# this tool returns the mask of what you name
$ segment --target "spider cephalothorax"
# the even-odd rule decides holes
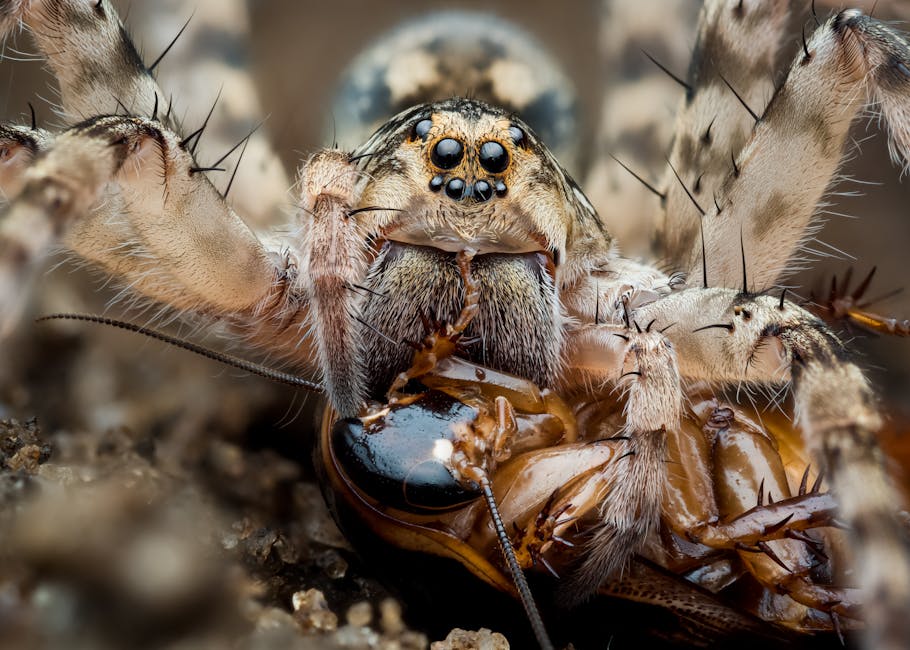
[[[469,332],[477,341],[468,348],[476,360],[550,386],[556,382],[562,343],[562,317],[557,288],[583,272],[583,258],[608,252],[611,239],[587,199],[523,120],[477,100],[455,99],[435,104],[421,105],[395,117],[353,155],[371,182],[366,184],[358,202],[370,208],[357,216],[361,228],[381,248],[369,280],[376,294],[364,298],[363,319],[389,337],[367,337],[367,376],[381,379],[373,384],[378,390],[409,363],[410,352],[395,342],[421,339],[420,313],[451,316],[460,310],[461,290],[452,254],[467,247],[476,251],[475,267],[482,294],[480,311]]]
[[[719,594],[741,580],[760,597],[741,596],[721,619],[742,626],[742,610],[798,631],[839,630],[869,621],[871,647],[900,647],[909,637],[910,555],[876,437],[882,423],[871,386],[836,335],[822,321],[774,289],[798,255],[857,114],[874,101],[888,122],[892,151],[905,165],[910,157],[910,46],[903,34],[853,9],[818,22],[760,114],[751,105],[762,95],[792,8],[785,2],[709,0],[702,13],[699,36],[663,185],[644,184],[661,202],[656,265],[623,258],[591,202],[521,117],[477,99],[449,99],[418,105],[391,118],[354,152],[329,148],[310,155],[300,168],[297,212],[286,236],[244,224],[193,157],[198,131],[182,138],[153,76],[140,62],[107,1],[36,0],[0,8],[29,25],[60,79],[65,110],[88,118],[56,137],[35,129],[5,126],[1,181],[12,199],[0,231],[0,303],[13,311],[37,253],[57,238],[149,300],[219,321],[253,345],[319,374],[331,406],[323,430],[322,455],[331,488],[386,541],[456,559],[489,583],[510,591],[501,567],[548,570],[563,603],[576,604],[599,592],[623,593],[625,570],[644,556],[673,574]],[[407,422],[437,421],[446,435],[420,438],[454,502],[438,507],[430,484],[427,513],[407,491],[408,466],[391,477],[373,437]],[[796,424],[777,430],[721,389],[728,386],[791,391]],[[854,557],[848,569],[838,563],[844,535],[826,529],[846,525]],[[691,616],[686,591],[654,601]],[[83,49],[87,37],[101,39],[104,57]],[[383,504],[390,480],[404,498]],[[853,571],[864,594],[841,582]],[[495,503],[515,527],[511,542]],[[115,116],[108,94],[130,114]],[[490,506],[489,513],[471,503],[481,494]]]

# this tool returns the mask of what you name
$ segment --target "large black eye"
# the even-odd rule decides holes
[[[509,161],[509,157],[504,147],[499,143],[495,141],[489,141],[481,145],[479,153],[480,164],[486,170],[492,173],[499,173],[503,171],[508,167]]]
[[[423,119],[416,123],[413,129],[414,137],[418,137],[424,140],[432,127],[433,123],[431,119]]]
[[[508,128],[509,132],[514,144],[517,146],[525,146],[525,134],[523,130],[519,127],[513,125]]]
[[[431,153],[431,161],[438,167],[442,169],[451,169],[458,165],[462,158],[463,154],[463,145],[457,140],[450,138],[446,138],[437,142]]]

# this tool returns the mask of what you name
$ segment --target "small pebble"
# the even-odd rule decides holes
[[[347,610],[346,619],[348,624],[355,627],[363,627],[367,626],[371,623],[373,614],[371,604],[365,600],[354,604]]]
[[[294,609],[294,617],[301,629],[328,632],[335,631],[338,627],[338,616],[330,610],[322,592],[316,589],[311,589],[304,591],[298,591],[292,595],[292,605]]]
[[[383,632],[389,636],[396,636],[401,634],[405,627],[402,617],[402,612],[400,603],[396,600],[388,597],[379,604],[380,620],[380,625]]]
[[[469,631],[456,628],[451,631],[444,641],[433,642],[429,650],[509,650],[509,644],[504,636],[484,628],[477,631]]]

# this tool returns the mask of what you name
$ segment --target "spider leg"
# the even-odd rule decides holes
[[[170,5],[145,2],[135,23],[141,26],[148,49],[154,48],[158,58],[147,68],[110,1],[38,0],[4,8],[10,18],[0,24],[0,39],[21,19],[59,81],[62,115],[71,123],[96,115],[111,115],[125,112],[154,118],[179,134],[186,135],[176,115],[182,111],[171,104],[175,95],[192,108],[185,119],[189,124],[205,126],[205,141],[200,134],[192,142],[193,155],[204,161],[217,159],[245,138],[246,155],[256,163],[240,166],[237,153],[236,175],[226,176],[222,187],[235,187],[238,207],[254,226],[265,227],[281,217],[289,180],[263,129],[249,130],[261,114],[257,91],[248,76],[234,64],[246,62],[244,39],[236,37],[248,29],[248,15],[244,4],[235,0],[201,2],[184,26],[182,17],[172,26],[174,18]],[[156,80],[161,72],[172,94],[165,94]],[[221,81],[221,91],[204,81],[211,79]],[[215,92],[217,105],[206,115]],[[201,84],[197,71],[206,70],[206,78]]]
[[[324,150],[310,156],[301,168],[299,178],[301,192],[297,221],[303,227],[292,238],[299,242],[300,268],[300,281],[309,304],[309,319],[324,383],[335,407],[342,415],[356,415],[366,395],[366,379],[364,371],[360,316],[367,291],[358,289],[365,276],[372,253],[364,230],[355,217],[366,176],[358,171],[350,155],[337,150]]]
[[[633,329],[618,332],[616,326],[600,325],[596,332],[588,328],[581,340],[573,341],[575,355],[567,363],[586,359],[586,372],[593,372],[592,363],[584,349],[589,343],[598,348],[597,338],[620,341],[613,379],[626,395],[624,415],[625,427],[617,436],[627,438],[623,457],[606,465],[602,477],[606,491],[600,497],[599,524],[588,541],[584,559],[567,581],[563,590],[565,600],[571,603],[582,601],[596,590],[606,579],[618,577],[627,566],[629,560],[656,528],[660,517],[666,473],[666,432],[679,426],[682,395],[674,351],[663,334],[656,331],[643,331],[637,326]],[[605,364],[600,370],[610,373]]]
[[[7,124],[0,124],[0,206],[5,206],[8,202],[10,197],[15,197],[21,191],[26,171],[34,161],[35,157],[47,150],[53,142],[53,136],[45,130]]]
[[[164,122],[171,128],[178,128],[172,114],[165,114],[167,100],[152,75],[146,68],[126,30],[109,0],[90,2],[83,0],[37,0],[26,2],[14,2],[3,10],[8,19],[0,23],[0,38],[5,37],[20,21],[29,28],[37,46],[47,58],[47,63],[59,82],[61,106],[65,118],[72,124],[94,115],[113,115],[126,110],[133,114],[151,116],[157,104]]]
[[[39,0],[11,8],[30,30],[59,80],[64,113],[72,118],[127,110],[128,116],[91,117],[59,136],[42,159],[29,158],[28,168],[5,165],[22,179],[3,184],[22,187],[19,198],[11,205],[0,229],[4,247],[0,293],[4,329],[10,329],[25,293],[19,290],[22,280],[35,270],[42,252],[59,240],[82,258],[92,262],[126,285],[121,295],[153,300],[175,310],[228,320],[240,334],[280,355],[305,360],[311,353],[305,339],[304,293],[296,281],[298,264],[279,242],[262,243],[231,209],[193,155],[202,131],[181,138],[175,119],[150,71],[145,67],[109,1]],[[137,113],[153,115],[153,119],[135,117]],[[16,227],[28,218],[29,228]]]
[[[888,478],[876,435],[882,424],[872,389],[860,369],[848,359],[843,345],[821,321],[799,307],[773,297],[748,295],[725,289],[699,289],[680,292],[640,309],[635,318],[672,318],[701,325],[693,329],[675,327],[666,333],[677,351],[681,374],[687,378],[734,384],[761,385],[791,382],[798,422],[801,426],[808,450],[825,473],[840,504],[840,514],[855,544],[855,573],[865,591],[865,616],[869,626],[869,648],[900,648],[910,635],[906,613],[910,606],[910,549],[895,515],[901,502]]]
[[[58,136],[51,147],[27,169],[20,194],[10,205],[0,231],[8,242],[16,224],[30,224],[30,245],[40,249],[62,235],[77,253],[101,263],[111,271],[134,277],[139,291],[181,309],[202,307],[231,313],[255,308],[270,291],[279,264],[197,171],[177,136],[154,121],[122,117],[105,117],[93,119]],[[122,231],[113,242],[111,229],[104,227],[106,219],[114,219],[126,214],[128,229],[139,241],[121,240]],[[173,281],[173,289],[158,284],[153,277],[144,277],[149,254]],[[136,254],[139,247],[146,255]]]
[[[812,229],[812,216],[841,160],[844,142],[855,116],[873,100],[889,124],[889,144],[893,159],[907,164],[910,159],[910,116],[906,99],[910,90],[910,43],[893,29],[852,9],[837,14],[821,25],[798,52],[787,77],[752,130],[751,140],[737,154],[722,184],[717,188],[716,202],[702,202],[704,254],[700,243],[693,243],[686,265],[690,278],[705,278],[708,285],[741,286],[746,290],[763,290],[773,285],[783,274],[796,269],[800,246]]]
[[[242,142],[225,161],[215,166],[228,168],[216,185],[255,231],[284,221],[291,181],[270,140],[268,119],[256,129],[265,114],[259,92],[251,72],[249,4],[241,0],[199,0],[191,4],[192,12],[174,11],[179,3],[157,2],[135,3],[130,9],[130,26],[145,53],[145,60],[160,85],[168,94],[159,98],[159,117],[169,111],[181,114],[181,122],[192,129],[203,124],[216,93],[218,102],[194,156],[201,166],[209,166]],[[171,107],[172,98],[179,98],[179,106]]]
[[[661,180],[651,178],[649,172],[665,165],[666,148],[672,137],[673,122],[671,118],[679,97],[679,84],[659,66],[672,70],[689,57],[691,45],[680,25],[693,24],[698,5],[691,0],[647,0],[631,3],[620,0],[605,0],[601,3],[599,44],[603,83],[597,131],[592,160],[583,184],[586,193],[604,220],[610,233],[620,242],[626,255],[647,254],[656,224],[654,218],[659,211],[660,198],[656,193]]]
[[[685,85],[686,93],[678,113],[672,149],[662,188],[665,197],[663,216],[657,235],[657,251],[677,268],[689,269],[690,251],[700,249],[699,234],[701,212],[714,208],[714,196],[720,197],[722,187],[733,169],[733,157],[748,140],[756,119],[753,113],[762,112],[773,91],[774,62],[788,23],[790,3],[785,1],[747,0],[743,2],[708,0],[701,10],[696,44]],[[690,278],[702,277],[699,270],[691,270]]]

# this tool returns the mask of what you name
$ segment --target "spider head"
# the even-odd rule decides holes
[[[480,253],[516,254],[542,252],[550,256],[557,268],[574,244],[587,236],[609,240],[589,202],[526,123],[503,110],[475,100],[456,98],[407,110],[379,129],[357,154],[363,157],[363,170],[370,176],[361,199],[362,206],[378,207],[365,216],[367,230],[376,233],[376,239],[432,247],[451,253],[471,247]]]
[[[552,385],[557,373],[562,329],[558,287],[582,275],[587,254],[609,250],[610,239],[589,202],[526,123],[508,112],[476,100],[453,99],[408,109],[382,126],[355,155],[364,186],[355,211],[359,227],[380,250],[369,274],[371,289],[386,298],[365,301],[361,316],[393,341],[369,336],[364,356],[370,362],[366,372],[374,386],[388,386],[395,373],[408,367],[413,353],[395,340],[419,341],[424,335],[419,314],[435,313],[447,320],[461,310],[461,280],[453,262],[455,253],[469,248],[477,252],[471,268],[480,286],[479,312],[468,332],[479,342],[466,346],[466,356],[497,369],[531,378],[540,385]]]

